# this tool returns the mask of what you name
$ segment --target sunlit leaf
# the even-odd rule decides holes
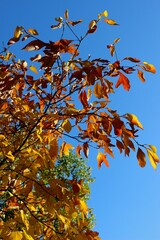
[[[72,126],[69,120],[67,119],[63,121],[65,122],[62,123],[62,128],[68,133],[71,131],[72,127]]]
[[[55,20],[60,23],[64,22],[63,21],[63,18],[61,17],[56,17]]]
[[[104,20],[107,24],[112,25],[119,25],[116,21],[111,19],[105,18],[104,19]]]
[[[115,44],[119,42],[120,40],[120,38],[116,38],[113,43]]]
[[[14,38],[19,39],[20,37],[23,33],[22,31],[23,27],[22,26],[18,27],[20,26],[17,26],[14,32]]]
[[[144,66],[145,66],[145,70],[149,72],[156,73],[156,69],[153,64],[150,64],[146,62],[143,62]]]
[[[27,30],[29,31],[28,32],[33,35],[38,35],[38,33],[36,29],[31,28]]]
[[[122,84],[124,89],[129,91],[130,89],[130,84],[129,80],[125,75],[120,72],[119,73],[119,78],[115,86],[117,88]]]
[[[104,93],[103,95],[103,88],[100,84],[100,83],[97,82],[95,86],[94,87],[94,93],[95,97],[99,98],[99,99],[103,97]]]
[[[98,168],[100,168],[103,162],[107,167],[109,167],[109,163],[107,159],[106,160],[106,155],[101,152],[99,152],[97,156],[98,166]]]
[[[8,236],[7,237],[8,240],[21,240],[23,237],[23,233],[20,231],[12,231],[10,235]]]
[[[63,154],[68,156],[69,155],[69,151],[74,148],[73,147],[71,144],[64,142],[63,141],[60,152],[60,156],[64,155]]]
[[[158,157],[157,154],[155,159],[154,153],[155,152],[153,152],[149,149],[147,149],[148,157],[150,161],[152,167],[156,170],[157,166]]]
[[[51,26],[52,30],[59,28],[60,28],[64,25],[61,23],[57,23],[59,24],[53,25]]]
[[[157,150],[156,146],[152,145],[149,145],[149,146],[152,150],[155,154],[157,151]]]
[[[35,73],[38,74],[37,68],[36,67],[32,65],[31,67],[30,65],[30,70]]]
[[[137,126],[142,129],[144,129],[141,123],[138,119],[136,115],[128,113],[126,115],[127,118],[130,122],[131,123]]]
[[[107,17],[108,15],[108,11],[106,9],[105,11],[99,14],[98,15],[98,19],[101,19],[101,17]]]
[[[23,233],[26,240],[34,240],[31,235],[29,235],[23,228]]]
[[[79,21],[70,21],[67,23],[71,25],[74,26],[82,22],[82,20],[77,20]]]
[[[140,80],[144,83],[145,82],[144,73],[140,70],[138,68],[137,72],[138,70],[138,76]]]
[[[69,13],[67,8],[64,14],[65,19],[68,20],[69,18]]]
[[[96,20],[92,20],[89,24],[89,29],[93,29],[93,28],[96,24]]]

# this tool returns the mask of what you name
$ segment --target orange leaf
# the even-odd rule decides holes
[[[129,80],[125,75],[120,72],[119,73],[119,78],[115,86],[117,88],[122,84],[124,89],[129,91],[130,89],[130,84]]]
[[[100,168],[103,162],[104,162],[107,167],[109,167],[109,163],[107,159],[106,160],[106,155],[105,155],[101,152],[99,152],[97,156],[98,166],[98,168]]]
[[[71,144],[64,142],[63,141],[60,152],[60,156],[62,156],[64,154],[65,155],[69,155],[69,150],[74,148],[73,147]]]
[[[145,70],[149,72],[156,73],[156,69],[153,64],[150,64],[146,62],[143,62],[143,63],[145,66]]]
[[[140,80],[144,83],[145,82],[144,73],[142,71],[138,70],[138,76]]]

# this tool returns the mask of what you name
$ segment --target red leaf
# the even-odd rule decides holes
[[[126,90],[130,90],[130,83],[128,78],[120,72],[119,73],[119,78],[115,86],[117,88],[122,84],[124,89]]]

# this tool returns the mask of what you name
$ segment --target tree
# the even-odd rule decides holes
[[[112,44],[107,45],[111,55],[116,57],[116,61],[112,63],[107,59],[98,58],[94,59],[88,58],[83,60],[80,55],[80,46],[89,35],[95,33],[99,22],[103,19],[108,25],[119,25],[113,20],[109,19],[107,10],[100,14],[96,20],[92,20],[83,36],[79,37],[74,28],[77,24],[81,24],[82,20],[70,21],[68,11],[67,9],[63,17],[56,18],[57,24],[50,27],[54,29],[62,29],[62,37],[55,42],[44,42],[38,36],[38,31],[31,28],[27,30],[21,26],[17,26],[14,32],[14,36],[7,42],[9,46],[21,41],[28,41],[23,47],[22,51],[37,51],[36,55],[30,56],[30,60],[19,60],[5,47],[0,56],[1,61],[0,84],[1,91],[0,110],[0,157],[1,187],[0,191],[1,199],[1,230],[2,239],[38,239],[42,236],[46,239],[98,239],[98,233],[91,231],[86,220],[88,212],[86,201],[81,195],[86,189],[81,179],[66,180],[64,175],[56,175],[55,173],[63,163],[57,165],[59,156],[66,159],[75,142],[76,152],[79,158],[82,154],[87,158],[90,146],[98,149],[97,158],[99,169],[103,162],[108,168],[109,164],[108,157],[114,157],[114,148],[119,149],[120,153],[129,156],[131,150],[136,151],[138,162],[142,168],[146,165],[146,152],[154,169],[156,169],[159,160],[156,147],[153,145],[139,144],[137,132],[144,127],[136,116],[131,113],[120,115],[117,110],[113,110],[109,106],[110,95],[114,93],[118,87],[122,86],[125,90],[129,91],[131,86],[128,76],[136,71],[141,81],[145,81],[144,71],[153,73],[157,70],[153,65],[133,57],[126,57],[121,60],[117,58],[116,49],[119,38],[115,39]],[[77,41],[69,40],[64,37],[66,27]],[[52,171],[53,178],[49,179]]]

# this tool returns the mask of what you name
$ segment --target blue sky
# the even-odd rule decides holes
[[[148,62],[154,64],[157,69],[157,74],[145,74],[147,80],[144,85],[137,77],[136,74],[130,77],[132,87],[130,91],[126,92],[121,88],[117,89],[116,93],[112,98],[111,106],[116,109],[122,114],[128,112],[136,114],[139,118],[143,125],[145,130],[140,132],[139,137],[140,142],[156,145],[160,152],[160,131],[159,127],[160,109],[159,105],[160,99],[160,32],[159,28],[160,24],[159,12],[160,6],[159,0],[148,1],[146,0],[134,0],[133,2],[126,0],[117,1],[105,0],[80,1],[68,0],[69,1],[61,0],[57,1],[49,0],[44,1],[40,0],[29,0],[24,2],[19,0],[2,1],[1,5],[0,26],[1,45],[13,36],[14,29],[17,25],[21,25],[27,28],[36,28],[44,40],[55,40],[60,36],[55,29],[53,32],[49,27],[55,23],[54,18],[62,16],[65,10],[69,8],[69,14],[71,19],[75,20],[84,19],[84,26],[88,26],[89,21],[97,17],[97,15],[105,10],[109,11],[109,18],[116,20],[121,25],[117,26],[109,26],[103,21],[99,26],[96,34],[89,36],[81,50],[85,59],[90,53],[92,57],[110,58],[105,45],[112,43],[114,39],[119,37],[121,39],[117,46],[117,50],[119,58],[123,58],[127,56],[135,57]],[[99,171],[97,167],[96,153],[91,151],[89,157],[89,163],[93,168],[93,175],[97,179],[92,185],[91,199],[89,203],[91,207],[93,207],[97,222],[95,229],[100,233],[100,237],[104,240],[160,240],[160,167],[154,172],[148,160],[146,168],[142,169],[138,166],[135,154],[131,154],[131,158],[125,158],[116,151],[115,158],[110,160],[110,169],[103,166]],[[78,34],[84,29],[79,26]],[[21,53],[15,52],[21,58]]]

